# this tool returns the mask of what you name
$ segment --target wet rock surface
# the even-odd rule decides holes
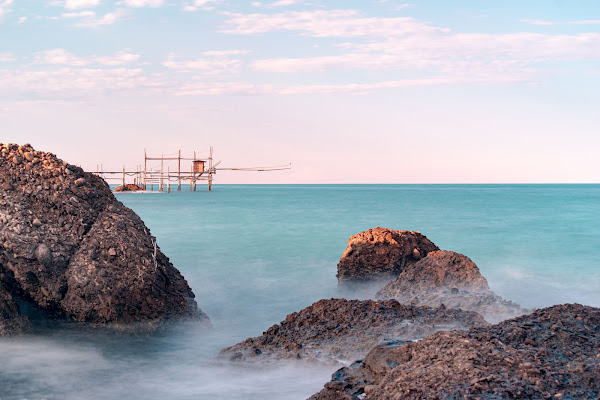
[[[376,294],[376,298],[387,299],[393,298],[402,303],[436,307],[442,304],[449,308],[457,308],[477,312],[493,323],[527,313],[527,310],[512,302],[503,299],[490,290],[487,281],[481,274],[474,262],[464,255],[450,251],[433,251],[416,263],[406,266],[397,278],[383,286]]]
[[[10,295],[24,300],[58,317],[96,324],[137,322],[187,318],[207,318],[196,306],[193,293],[183,277],[158,248],[148,229],[136,214],[116,200],[108,186],[103,180],[57,158],[54,154],[36,151],[29,145],[0,144],[0,273],[1,283]]]
[[[140,191],[142,190],[140,187],[134,184],[124,184],[126,185],[121,185],[116,187],[115,190],[117,192],[123,192]]]
[[[416,307],[403,305],[394,300],[381,301],[363,300],[329,299],[320,301],[298,312],[288,315],[284,321],[269,328],[262,336],[251,338],[221,351],[218,358],[235,362],[256,363],[270,363],[282,360],[300,360],[332,365],[349,362],[365,356],[371,349],[383,340],[410,341],[423,338],[438,330],[461,329],[488,325],[481,316],[475,313],[444,308]]]
[[[442,399],[520,399],[524,398],[547,399],[598,399],[600,395],[600,309],[576,304],[565,304],[538,310],[530,314],[487,327],[478,327],[465,332],[456,331],[436,333],[418,342],[401,345],[380,346],[372,350],[366,358],[334,373],[331,380],[321,392],[311,397],[311,400],[354,399],[376,400],[437,398]]]
[[[348,241],[347,247],[338,264],[337,276],[339,283],[350,282],[383,281],[395,278],[408,266],[415,263],[432,251],[439,250],[439,248],[418,231],[395,230],[378,227],[353,235]]]

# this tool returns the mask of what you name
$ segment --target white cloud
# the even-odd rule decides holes
[[[11,53],[0,53],[0,62],[8,62],[15,61],[16,59],[16,57]]]
[[[124,4],[129,7],[139,8],[140,7],[160,7],[164,4],[164,0],[124,0]]]
[[[222,30],[223,33],[238,34],[251,34],[281,31],[294,31],[306,36],[321,37],[378,37],[403,36],[415,33],[425,34],[423,33],[447,32],[447,29],[433,27],[429,24],[409,17],[398,17],[388,18],[366,17],[356,10],[316,10],[318,11],[292,12],[269,14],[254,14],[224,13],[229,18],[226,22],[227,27]]]
[[[82,12],[78,12],[62,13],[61,16],[63,18],[78,18],[93,17],[96,15],[95,12],[91,11],[80,11]]]
[[[233,50],[226,51],[208,51],[200,54],[204,57],[190,60],[178,60],[174,53],[169,54],[167,60],[163,62],[163,66],[173,69],[183,71],[200,71],[212,75],[226,73],[237,73],[241,69],[242,61],[233,56],[247,54],[249,51]]]
[[[214,5],[219,3],[223,0],[195,0],[191,3],[185,3],[182,10],[190,12],[198,10],[199,8],[205,10],[211,10],[215,8]]]
[[[547,26],[560,25],[596,25],[600,24],[600,19],[592,20],[586,20],[564,21],[560,22],[531,19],[524,19],[520,21],[533,25]]]
[[[126,18],[128,14],[125,10],[121,9],[117,9],[113,12],[104,14],[102,17],[96,18],[92,16],[85,18],[80,22],[75,25],[81,27],[86,27],[97,28],[102,26],[111,25],[116,23]]]
[[[34,53],[35,64],[56,65],[64,65],[72,67],[79,67],[92,65],[111,66],[118,66],[127,64],[138,60],[140,56],[136,54],[132,54],[125,50],[119,52],[115,55],[111,57],[101,57],[94,55],[86,57],[79,57],[61,48]]]
[[[330,52],[328,56],[266,59],[254,61],[251,65],[256,71],[291,73],[333,71],[347,69],[415,71],[428,74],[450,74],[457,77],[471,76],[492,78],[499,75],[510,81],[521,81],[529,77],[533,79],[540,71],[540,64],[549,61],[600,60],[600,33],[587,33],[572,35],[557,35],[522,32],[509,34],[457,33],[410,18],[365,18],[355,10],[336,10],[330,11],[296,12],[273,14],[229,14],[228,27],[225,33],[246,34],[288,31],[319,37],[344,37],[353,38],[352,42],[337,44],[338,50]]]
[[[20,24],[22,24],[28,20],[28,17],[22,16],[18,19],[17,23]]]
[[[97,6],[100,2],[100,0],[65,0],[64,5],[64,7],[71,10],[83,8],[88,8]]]
[[[173,93],[179,96],[206,96],[229,95],[323,95],[338,93],[365,94],[376,90],[400,88],[405,87],[444,85],[473,85],[512,83],[517,81],[503,77],[497,77],[492,80],[479,77],[465,77],[435,76],[435,77],[366,83],[360,83],[320,85],[296,85],[290,86],[263,84],[256,84],[241,82],[195,82],[184,85]]]
[[[70,68],[66,67],[55,70],[35,71],[11,70],[0,70],[0,93],[35,92],[52,96],[65,97],[93,92],[102,93],[114,91],[123,91],[137,89],[152,89],[160,87],[164,84],[161,80],[146,76],[141,69],[119,68],[110,69]]]
[[[0,23],[2,19],[8,12],[10,12],[9,6],[13,3],[13,0],[0,0]]]

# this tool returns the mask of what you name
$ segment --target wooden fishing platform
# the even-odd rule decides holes
[[[189,186],[189,191],[196,191],[198,182],[206,182],[210,192],[216,172],[225,170],[236,171],[253,171],[257,172],[274,171],[291,169],[291,164],[266,167],[251,167],[231,168],[218,167],[222,161],[213,162],[213,146],[209,150],[209,156],[205,158],[198,158],[195,150],[192,157],[183,157],[181,149],[175,154],[162,155],[159,157],[149,156],[144,149],[144,164],[137,166],[135,171],[127,171],[124,165],[121,171],[104,171],[102,164],[97,165],[97,170],[93,173],[107,180],[119,180],[122,185],[117,188],[127,188],[123,191],[171,191],[171,184],[176,185],[176,190],[181,192],[183,186]],[[176,169],[171,170],[171,165],[176,161]]]

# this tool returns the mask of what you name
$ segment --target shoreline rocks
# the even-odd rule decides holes
[[[446,398],[514,399],[525,398],[548,399],[552,398],[597,399],[600,394],[600,309],[576,304],[565,304],[538,310],[530,314],[487,327],[477,327],[465,332],[438,332],[418,342],[397,346],[381,346],[371,351],[365,359],[333,373],[332,379],[321,392],[311,397],[310,400],[359,400]]]
[[[53,154],[34,150],[30,145],[0,144],[0,282],[9,294],[34,305],[59,318],[95,324],[126,324],[135,322],[172,320],[192,318],[207,320],[206,315],[197,307],[193,293],[183,277],[156,245],[156,241],[140,218],[116,199],[107,184],[100,178],[59,159]]]
[[[376,297],[382,299],[395,299],[402,303],[435,307],[443,304],[447,307],[479,312],[489,322],[493,323],[527,313],[527,310],[512,302],[503,299],[490,290],[487,281],[481,274],[474,262],[464,255],[450,251],[440,251],[430,252],[427,256],[416,263],[406,267],[395,280],[388,282],[377,292]]]
[[[406,306],[394,300],[379,301],[365,300],[328,299],[319,301],[301,311],[290,314],[279,324],[274,325],[260,336],[252,338],[222,350],[219,355],[219,359],[242,363],[259,363],[266,364],[284,360],[301,360],[305,362],[333,365],[348,363],[367,354],[370,349],[384,340],[402,341],[406,342],[423,338],[438,330],[461,329],[465,330],[475,326],[486,326],[484,319],[476,313],[458,310],[450,310],[443,307],[434,308]]]
[[[415,263],[432,251],[439,250],[437,246],[419,232],[394,230],[378,227],[351,236],[338,264],[337,275],[338,283],[378,281],[390,280],[398,276],[404,268]]]

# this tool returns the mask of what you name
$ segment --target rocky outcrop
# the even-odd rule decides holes
[[[415,263],[432,251],[439,250],[437,246],[419,232],[394,230],[378,227],[353,235],[348,241],[347,248],[342,255],[338,264],[337,277],[339,282],[358,282],[387,280],[392,279],[399,275],[404,268]]]
[[[140,187],[134,184],[124,184],[126,185],[121,185],[116,187],[115,190],[115,192],[123,192],[140,191],[142,190]]]
[[[531,314],[487,327],[474,328],[467,332],[439,332],[421,341],[398,346],[381,346],[372,350],[364,360],[336,372],[323,390],[310,400],[357,399],[372,400],[442,398],[447,399],[520,399],[525,398],[548,399],[552,398],[583,399],[598,399],[600,395],[600,309],[574,304],[566,304],[535,311]]]
[[[1,283],[11,295],[32,303],[56,316],[94,324],[123,323],[188,318],[207,318],[196,306],[193,293],[184,278],[159,249],[142,220],[132,211],[117,201],[106,183],[98,177],[59,159],[53,154],[36,151],[29,145],[20,146],[9,144],[0,146],[0,271]]]
[[[467,329],[474,326],[488,325],[479,314],[457,310],[449,310],[444,308],[414,307],[401,304],[394,300],[385,301],[333,299],[320,301],[298,312],[288,315],[284,321],[271,327],[261,336],[249,339],[221,351],[219,358],[239,362],[248,362],[269,363],[280,360],[301,360],[326,364],[348,363],[357,358],[364,357],[372,347],[378,344],[383,340],[410,341],[423,338],[438,330],[459,329]]]
[[[376,295],[378,298],[387,299],[393,298],[404,304],[424,305],[436,307],[443,303],[446,307],[478,312],[490,322],[498,322],[502,320],[526,313],[527,311],[514,303],[503,299],[490,290],[487,281],[481,274],[477,266],[467,257],[461,254],[450,251],[433,251],[416,263],[405,267],[396,279],[387,283]]]

